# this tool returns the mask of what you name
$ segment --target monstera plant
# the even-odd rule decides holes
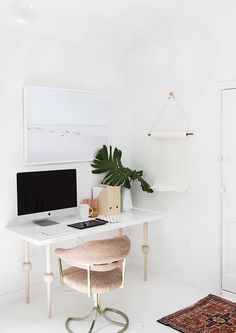
[[[107,173],[103,179],[102,183],[107,185],[114,186],[122,186],[129,189],[131,188],[131,181],[139,181],[141,187],[143,191],[150,193],[154,192],[151,187],[142,177],[144,171],[138,171],[129,169],[128,167],[124,167],[121,161],[122,154],[121,150],[115,147],[113,151],[112,146],[110,146],[108,150],[107,145],[103,145],[103,146],[97,153],[91,165],[93,169],[92,173],[96,174]]]

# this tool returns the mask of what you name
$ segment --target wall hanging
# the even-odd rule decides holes
[[[168,191],[185,192],[188,188],[190,181],[190,145],[189,138],[193,136],[193,130],[191,125],[182,109],[176,100],[174,93],[171,91],[165,104],[147,135],[151,138],[156,139],[156,180],[152,188],[158,191]]]

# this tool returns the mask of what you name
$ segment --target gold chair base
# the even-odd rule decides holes
[[[96,322],[97,316],[98,314],[104,317],[104,319],[111,323],[112,324],[122,327],[122,329],[116,332],[118,333],[122,333],[126,331],[129,325],[129,320],[127,316],[122,312],[116,309],[110,308],[108,308],[102,309],[100,303],[100,299],[99,295],[94,295],[95,302],[95,306],[94,307],[89,314],[79,317],[68,317],[65,323],[66,328],[69,333],[75,333],[70,329],[69,324],[72,321],[81,321],[89,317],[93,314],[93,320],[89,330],[88,333],[92,333]],[[112,319],[107,316],[108,311],[109,312],[116,313],[125,319],[125,323],[119,322]]]

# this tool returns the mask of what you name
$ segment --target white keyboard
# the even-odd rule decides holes
[[[71,228],[70,228],[65,225],[64,226],[57,228],[59,227],[52,229],[51,227],[50,229],[48,228],[42,231],[41,233],[45,235],[50,236],[66,233],[70,233],[74,231],[75,230],[71,230]]]

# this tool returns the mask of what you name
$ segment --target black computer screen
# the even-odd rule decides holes
[[[77,206],[77,197],[76,174],[76,169],[65,169],[63,170],[55,170],[45,171],[27,172],[17,173],[17,193],[18,215],[22,215],[31,214],[56,210],[75,207]]]

